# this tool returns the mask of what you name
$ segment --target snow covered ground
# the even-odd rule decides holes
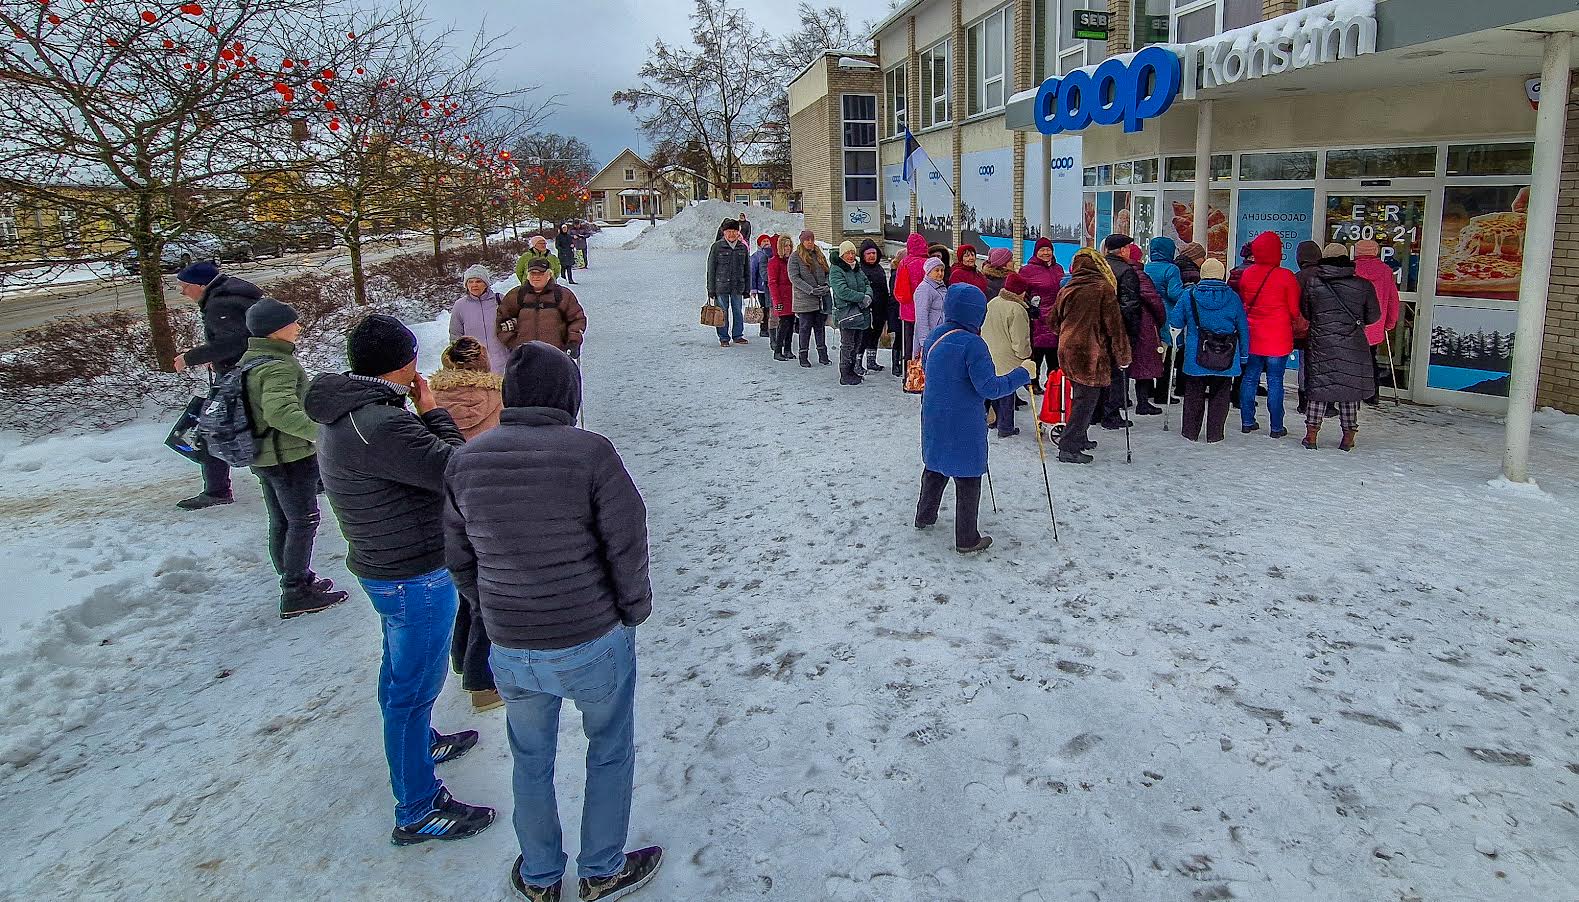
[[[104,262],[84,264],[43,264],[33,267],[0,273],[0,290],[11,291],[110,279],[127,276],[125,268],[113,263]]]
[[[833,369],[772,363],[765,341],[723,350],[695,321],[703,253],[605,250],[576,286],[589,315],[586,422],[617,444],[649,502],[656,612],[639,633],[639,760],[631,843],[669,846],[665,869],[640,897],[661,900],[1156,902],[1160,900],[1566,900],[1579,898],[1579,751],[1574,740],[1579,443],[1544,417],[1534,445],[1539,495],[1499,490],[1500,421],[1441,409],[1365,409],[1357,453],[1234,434],[1220,447],[1191,446],[1146,419],[1134,432],[1135,464],[1124,465],[1121,433],[1101,433],[1094,467],[1053,466],[1062,543],[1052,543],[1034,441],[992,441],[997,505],[982,516],[997,545],[980,559],[955,556],[948,529],[914,532],[918,403],[885,374],[842,388]],[[436,724],[482,731],[482,747],[441,771],[458,798],[501,808],[497,825],[473,841],[397,849],[387,843],[390,807],[374,693],[379,651],[377,619],[361,596],[326,614],[279,622],[255,482],[238,472],[238,503],[195,515],[172,508],[198,484],[196,470],[158,445],[165,427],[152,422],[98,435],[0,441],[0,514],[6,528],[0,649],[0,809],[10,813],[0,899],[505,899],[513,845],[503,713],[473,715],[456,685],[439,700]],[[575,856],[584,745],[567,707],[558,780],[569,854]],[[315,554],[321,572],[347,585],[345,545],[327,511]],[[435,359],[443,320],[420,326],[425,364]]]

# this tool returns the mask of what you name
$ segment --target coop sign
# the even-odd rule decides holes
[[[1152,45],[1127,58],[1112,57],[1089,71],[1082,69],[1046,79],[1037,90],[1034,108],[1034,122],[1041,133],[1050,135],[1080,131],[1092,125],[1123,125],[1125,132],[1141,132],[1143,121],[1165,114],[1179,93],[1182,74],[1181,59],[1173,51]]]
[[[1371,54],[1376,51],[1377,23],[1373,14],[1340,16],[1336,4],[1326,4],[1332,8],[1318,7],[1285,17],[1289,22],[1272,21],[1183,47],[1183,98],[1194,99],[1199,91]]]

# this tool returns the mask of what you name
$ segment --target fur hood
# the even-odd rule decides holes
[[[502,391],[502,378],[499,374],[469,370],[443,368],[433,375],[430,380],[430,387],[435,391],[449,391],[466,388],[476,388],[495,391]]]
[[[434,374],[429,384],[438,405],[448,411],[463,435],[468,441],[498,425],[503,405],[501,375],[490,372],[444,368]]]

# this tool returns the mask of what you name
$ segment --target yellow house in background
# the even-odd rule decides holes
[[[0,197],[0,263],[22,263],[36,261],[61,261],[105,258],[125,251],[129,245],[110,221],[102,215],[93,212],[95,207],[119,206],[116,189],[85,187],[68,191],[83,197],[81,208],[66,204],[54,205],[37,204],[18,198]]]

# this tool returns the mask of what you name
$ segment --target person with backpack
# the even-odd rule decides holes
[[[259,480],[269,525],[268,534],[270,560],[280,578],[280,619],[288,619],[322,610],[346,600],[348,593],[336,590],[331,580],[318,578],[311,569],[311,554],[320,519],[317,498],[319,478],[315,446],[317,427],[304,411],[303,400],[308,384],[308,375],[294,356],[301,325],[293,307],[264,296],[251,305],[245,315],[250,337],[237,368],[243,390],[253,453],[250,467]]]
[[[841,245],[828,275],[834,321],[840,332],[840,385],[860,385],[864,383],[863,370],[858,370],[860,353],[863,349],[866,333],[871,324],[872,290],[866,276],[860,268],[856,247],[852,241],[846,240]]]
[[[205,341],[173,359],[176,372],[208,365],[215,380],[233,370],[246,350],[249,336],[245,318],[247,310],[264,294],[257,286],[245,280],[224,274],[212,261],[198,261],[184,268],[176,276],[177,287],[182,296],[197,303]],[[178,509],[192,511],[233,502],[231,468],[224,460],[209,454],[200,443],[196,449],[202,469],[203,489],[201,493],[177,502]]]
[[[1115,277],[1117,301],[1128,346],[1133,349],[1137,342],[1145,305],[1141,287],[1138,268],[1132,263],[1128,248],[1135,244],[1132,237],[1115,233],[1102,241],[1105,260]],[[1101,409],[1101,427],[1110,430],[1124,429],[1132,424],[1127,417],[1129,391],[1127,377],[1122,377],[1115,365],[1104,393]],[[1108,340],[1113,341],[1117,336],[1108,336]],[[1110,359],[1116,359],[1116,355],[1110,354]]]
[[[1238,401],[1243,433],[1253,433],[1261,428],[1256,419],[1258,389],[1263,372],[1267,383],[1267,404],[1270,417],[1270,437],[1276,439],[1286,435],[1284,377],[1289,358],[1293,351],[1296,328],[1301,321],[1299,284],[1293,273],[1282,267],[1283,244],[1278,234],[1267,230],[1249,242],[1253,261],[1242,273],[1238,290],[1250,328],[1249,354],[1239,388]]]
[[[988,311],[984,294],[973,285],[954,285],[945,292],[941,321],[918,349],[925,375],[921,413],[923,470],[914,526],[926,530],[936,523],[944,489],[952,478],[955,485],[955,550],[961,554],[979,553],[991,546],[992,538],[979,533],[978,518],[982,476],[989,469],[984,402],[1011,395],[1031,381],[1034,364],[1026,359],[1005,375],[997,375],[991,352],[980,334]]]
[[[588,319],[573,290],[555,282],[549,261],[540,258],[529,261],[525,283],[508,291],[498,305],[495,316],[495,329],[502,344],[508,351],[534,340],[543,341],[565,351],[574,359],[579,359]]]
[[[645,502],[613,445],[604,436],[574,428],[581,400],[580,371],[565,355],[545,344],[531,342],[514,352],[503,382],[505,407],[499,427],[455,452],[448,464],[444,518],[446,562],[467,605],[475,611],[493,642],[490,662],[505,703],[513,767],[514,825],[519,851],[508,877],[516,893],[533,902],[559,902],[566,865],[554,781],[562,701],[574,701],[588,745],[577,873],[581,900],[612,900],[646,885],[661,865],[665,850],[657,846],[626,852],[635,775],[636,630],[651,615],[653,604]]]
[[[385,752],[395,804],[391,841],[400,847],[430,840],[456,840],[476,835],[493,823],[494,809],[458,802],[435,775],[435,766],[465,754],[479,740],[475,730],[443,735],[431,727],[432,709],[446,679],[459,598],[446,562],[443,523],[445,467],[464,439],[451,416],[437,404],[430,387],[417,371],[417,339],[394,317],[375,313],[359,321],[347,336],[348,373],[321,373],[311,383],[304,403],[308,416],[319,425],[319,459],[321,479],[348,546],[346,567],[357,577],[380,620],[383,650],[378,686]]]
[[[1182,332],[1184,380],[1184,398],[1181,434],[1191,442],[1198,442],[1204,422],[1208,443],[1218,443],[1225,439],[1225,425],[1230,405],[1233,377],[1240,374],[1243,363],[1249,356],[1251,333],[1242,302],[1225,280],[1225,265],[1220,261],[1208,258],[1200,267],[1201,281],[1183,290],[1182,297],[1169,314],[1168,325]]]
[[[1358,275],[1344,245],[1332,242],[1323,249],[1323,257],[1302,282],[1301,312],[1310,324],[1303,364],[1308,368],[1305,448],[1316,451],[1318,435],[1329,403],[1337,406],[1343,432],[1339,450],[1350,451],[1355,447],[1361,402],[1376,393],[1375,366],[1366,330],[1384,319],[1373,283]]]
[[[1058,360],[1065,379],[1071,386],[1072,401],[1059,442],[1059,462],[1089,465],[1095,459],[1085,452],[1095,447],[1087,435],[1113,379],[1121,380],[1132,359],[1128,338],[1117,302],[1116,280],[1106,257],[1087,247],[1078,251],[1071,265],[1070,279],[1051,305],[1044,305],[1044,320],[1058,336]]]

